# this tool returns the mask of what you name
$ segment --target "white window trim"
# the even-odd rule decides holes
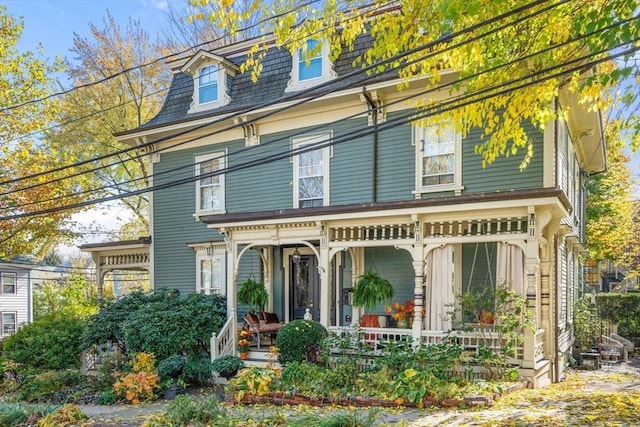
[[[18,293],[18,286],[17,273],[13,272],[0,272],[0,294],[9,295],[17,295]],[[14,292],[12,293],[5,293],[4,290],[4,286],[3,279],[7,276],[12,276],[14,280]]]
[[[299,73],[298,66],[300,59],[299,49],[296,49],[292,54],[292,67],[290,75],[291,77],[284,92],[292,92],[311,88],[323,83],[331,80],[337,77],[337,75],[333,69],[334,65],[329,58],[330,45],[327,40],[320,40],[322,48],[321,52],[322,64],[322,73],[320,77],[301,81],[299,79]]]
[[[204,210],[200,209],[201,194],[200,179],[195,180],[196,202],[196,210],[194,216],[198,218],[205,215],[226,213],[225,206],[225,194],[226,190],[225,173],[221,173],[219,176],[220,180],[220,209],[208,209]],[[226,160],[227,152],[225,151],[196,156],[195,159],[195,165],[194,172],[195,176],[200,175],[200,164],[208,160],[219,158],[221,161],[221,167],[224,171],[227,163]]]
[[[188,114],[204,111],[220,107],[229,104],[231,99],[228,93],[227,80],[228,73],[226,72],[225,68],[221,63],[213,62],[207,62],[202,64],[197,69],[193,75],[194,90],[193,93],[192,102]],[[218,93],[217,100],[203,103],[199,103],[199,76],[202,69],[210,66],[218,67],[217,74],[218,72]]]
[[[323,206],[330,206],[330,160],[332,156],[331,144],[319,149],[321,149],[323,153]],[[333,138],[332,131],[325,133],[308,135],[292,138],[291,142],[293,150],[305,145],[329,141]],[[293,207],[299,209],[299,156],[295,155],[292,159],[293,167]]]
[[[0,334],[6,336],[10,335],[18,331],[18,315],[16,311],[2,311],[4,312],[0,312]],[[7,333],[5,333],[4,328],[4,315],[7,314],[13,314],[14,316],[14,328],[13,332]]]
[[[415,147],[415,187],[413,193],[418,199],[422,194],[449,191],[454,191],[456,195],[460,195],[464,188],[462,184],[462,141],[461,134],[456,131],[455,136],[455,144],[454,159],[455,163],[454,170],[454,183],[428,186],[422,186],[422,168],[423,166],[422,157],[424,130],[427,126],[422,126],[414,123],[413,128],[413,144]],[[429,126],[439,126],[437,124]]]
[[[216,294],[226,295],[226,270],[227,266],[226,257],[226,244],[223,242],[207,242],[209,243],[189,244],[196,252],[196,292],[200,294],[202,290],[205,290],[205,294]],[[206,292],[207,288],[203,288],[201,281],[201,260],[212,260],[214,259],[218,259],[220,263],[220,288],[208,288],[211,292]]]

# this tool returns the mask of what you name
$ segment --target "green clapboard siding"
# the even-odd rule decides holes
[[[391,247],[365,248],[365,269],[373,268],[379,272],[380,276],[390,281],[394,287],[395,293],[394,297],[390,303],[397,301],[403,303],[414,298],[414,272],[412,264],[412,260],[409,252]],[[379,305],[374,312],[380,314],[384,314],[385,305]]]
[[[372,155],[373,137],[369,135],[359,138],[350,138],[349,134],[360,129],[367,129],[367,119],[353,119],[333,125],[334,139],[339,142],[333,147],[333,155],[330,168],[331,174],[330,182],[331,192],[330,199],[331,205],[340,205],[358,203],[370,203],[372,191]]]
[[[402,125],[380,132],[378,139],[378,157],[377,202],[408,200],[415,198],[412,192],[415,188],[415,148],[412,144],[412,128],[410,124]],[[388,119],[392,120],[398,113],[389,115]]]
[[[153,210],[154,284],[156,289],[178,289],[182,294],[196,291],[196,253],[186,244],[223,239],[216,231],[207,228],[205,224],[194,219],[196,190],[194,181],[184,184],[154,191],[153,197]],[[202,148],[185,150],[160,154],[160,162],[154,164],[154,185],[158,186],[164,183],[194,176],[194,162],[195,156],[224,150],[218,146],[213,149]],[[185,166],[180,171],[174,171],[178,166]]]
[[[527,168],[520,172],[519,167],[527,151],[522,147],[515,156],[506,157],[502,156],[496,159],[493,163],[482,169],[482,158],[474,153],[474,145],[481,143],[481,129],[473,129],[463,143],[463,178],[464,193],[477,193],[501,191],[541,188],[543,184],[543,134],[529,123],[525,129],[534,147],[534,156]]]

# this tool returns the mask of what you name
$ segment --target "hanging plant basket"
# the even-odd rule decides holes
[[[268,295],[263,282],[257,282],[250,277],[238,285],[238,292],[237,294],[238,302],[250,306],[252,310],[263,311],[268,301]]]
[[[353,290],[353,301],[355,305],[362,306],[368,311],[374,310],[377,305],[387,303],[394,295],[394,289],[392,285],[388,280],[381,277],[377,271],[370,269],[359,277]]]

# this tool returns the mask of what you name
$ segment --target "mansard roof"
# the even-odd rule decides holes
[[[251,81],[251,71],[239,72],[228,80],[231,103],[217,108],[196,112],[188,113],[193,99],[194,81],[192,76],[183,71],[186,64],[192,64],[202,57],[203,50],[195,54],[175,72],[163,106],[158,114],[148,122],[136,129],[119,133],[115,136],[120,136],[202,118],[219,116],[241,111],[277,100],[287,95],[303,98],[316,93],[313,89],[297,92],[285,92],[292,68],[292,57],[289,51],[283,48],[271,47],[262,61],[263,69],[256,84]],[[339,79],[354,70],[353,61],[364,52],[371,42],[370,35],[359,37],[352,50],[345,49],[335,62],[333,68],[338,77],[329,87],[323,86],[321,91],[337,91],[348,88],[361,86],[360,80],[363,75],[353,76],[346,79]],[[210,57],[220,59],[237,68],[246,60],[246,54],[223,56],[213,51],[205,53]],[[371,76],[367,84],[392,78],[397,75],[389,72],[382,75]],[[227,46],[224,51],[230,51]]]

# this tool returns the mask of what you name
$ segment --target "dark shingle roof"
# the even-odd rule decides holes
[[[248,108],[255,107],[267,102],[274,101],[286,95],[296,94],[285,92],[290,76],[292,64],[292,57],[286,49],[280,48],[271,48],[267,52],[263,61],[263,70],[256,83],[252,83],[250,72],[239,73],[234,77],[230,77],[230,103],[221,107],[188,114],[192,101],[194,86],[193,76],[181,72],[175,73],[162,109],[153,119],[134,130],[121,133],[121,135],[136,131],[154,128],[170,124],[206,117],[212,117],[244,110]],[[362,54],[371,43],[369,36],[362,36],[356,42],[353,50],[344,50],[334,65],[334,69],[339,78],[355,70],[352,65],[355,58]],[[362,74],[337,81],[330,86],[332,92],[343,89],[363,85],[358,81],[362,78]],[[383,76],[372,77],[367,83],[387,79],[394,76],[389,73]],[[246,60],[245,56],[228,59],[238,66]],[[300,97],[306,97],[313,93],[313,89],[299,92]],[[329,86],[318,90],[327,91]]]

